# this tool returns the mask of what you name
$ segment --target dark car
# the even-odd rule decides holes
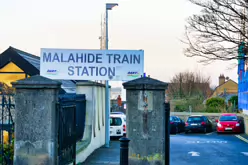
[[[185,124],[185,133],[192,132],[205,132],[203,133],[211,132],[213,127],[212,124],[212,123],[206,116],[200,115],[191,115],[193,116],[189,116],[187,122]]]
[[[183,120],[176,116],[170,116],[170,133],[174,134],[179,133],[184,131],[185,123]]]

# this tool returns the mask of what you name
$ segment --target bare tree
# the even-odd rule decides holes
[[[247,34],[245,30],[245,25],[247,22],[247,13],[245,12],[248,7],[248,0],[188,0],[192,3],[202,8],[201,12],[192,16],[188,18],[186,27],[185,28],[185,34],[186,38],[182,41],[187,44],[187,48],[184,50],[184,54],[189,57],[201,57],[200,62],[208,64],[214,61],[219,60],[226,61],[236,59],[238,58],[238,46],[242,40],[243,41],[248,38]]]
[[[204,75],[200,72],[196,72],[184,71],[186,72],[181,72],[175,75],[171,80],[169,84],[168,90],[168,94],[170,98],[185,98],[194,96],[198,96],[206,98],[210,93],[211,92],[210,85],[210,77],[208,76],[202,76]]]
[[[6,94],[4,95],[14,94],[14,88],[10,87],[6,84],[2,82],[0,82],[0,94]]]

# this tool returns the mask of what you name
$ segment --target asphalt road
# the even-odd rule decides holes
[[[219,135],[214,132],[209,134],[190,134],[184,135],[186,134],[171,135],[170,142],[171,142],[170,159],[170,165],[248,165],[248,143],[241,140],[234,135],[230,134]]]
[[[233,134],[219,135],[215,133],[203,134],[183,134],[171,135],[170,140],[171,144],[170,157],[170,165],[248,165],[248,140],[242,140],[237,137]],[[80,163],[80,165],[102,165],[106,164],[117,165],[119,164],[120,153],[119,142],[116,138],[115,140],[111,141],[111,148],[100,148],[90,155],[84,163]]]

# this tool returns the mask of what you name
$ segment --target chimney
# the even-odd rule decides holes
[[[220,74],[219,79],[219,85],[221,85],[225,83],[225,78],[224,74]]]

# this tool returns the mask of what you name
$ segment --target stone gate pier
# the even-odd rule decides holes
[[[57,164],[57,138],[56,115],[56,105],[58,98],[59,90],[61,86],[60,82],[36,75],[29,78],[17,81],[12,83],[13,86],[16,90],[15,100],[16,104],[15,125],[15,138],[14,165],[53,165]]]
[[[165,128],[164,113],[165,91],[167,88],[168,84],[164,82],[148,77],[142,77],[122,84],[126,90],[127,104],[127,137],[131,140],[129,144],[129,165],[163,165],[165,157]]]

